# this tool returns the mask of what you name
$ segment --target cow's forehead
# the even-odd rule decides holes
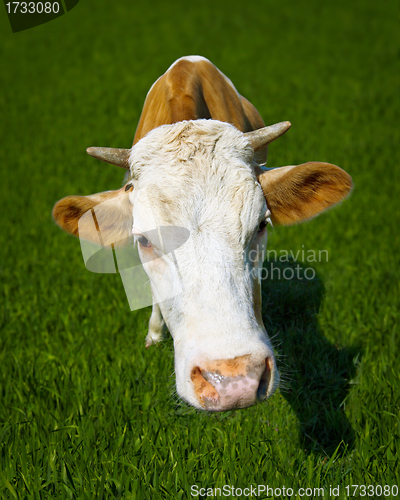
[[[242,133],[228,124],[207,120],[199,120],[195,122],[184,122],[170,126],[161,127],[150,133],[133,148],[131,156],[132,174],[136,177],[134,197],[136,201],[135,211],[140,218],[147,218],[146,224],[183,225],[191,230],[201,230],[216,231],[223,223],[229,233],[236,233],[237,238],[242,239],[257,223],[261,213],[266,207],[261,188],[255,177],[252,165],[253,152]]]
[[[214,120],[192,120],[158,127],[150,132],[133,147],[130,156],[131,176],[136,177],[151,169],[175,165],[193,160],[205,160],[201,163],[207,166],[213,158],[213,165],[217,162],[242,161],[247,164],[251,162],[254,153],[248,141],[243,134],[232,125]]]

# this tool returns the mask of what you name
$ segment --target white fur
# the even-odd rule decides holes
[[[248,255],[255,245],[264,243],[257,240],[257,229],[260,222],[268,213],[262,190],[254,175],[253,164],[253,151],[242,133],[229,124],[211,120],[197,120],[162,126],[152,131],[132,148],[130,164],[134,188],[131,194],[135,231],[144,232],[163,226],[175,226],[187,228],[190,232],[190,238],[172,253],[164,254],[161,248],[151,248],[151,259],[146,248],[139,251],[145,269],[150,279],[155,301],[162,297],[171,297],[171,289],[177,292],[173,297],[159,303],[153,310],[147,344],[160,340],[164,320],[174,340],[177,388],[179,395],[200,409],[190,378],[191,369],[203,361],[233,358],[250,354],[256,359],[274,358],[266,330],[256,321],[253,304],[253,283],[249,271],[254,266],[259,266],[261,262],[250,262]],[[274,391],[278,378],[274,360],[268,396]]]

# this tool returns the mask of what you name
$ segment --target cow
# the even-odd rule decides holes
[[[255,107],[238,92],[230,80],[208,60],[197,55],[179,58],[151,87],[146,98],[131,149],[88,148],[87,152],[96,158],[124,168],[128,171],[123,188],[85,196],[69,196],[57,202],[52,212],[56,223],[68,233],[92,241],[99,241],[99,225],[87,224],[84,216],[105,202],[107,207],[101,214],[101,243],[106,249],[121,241],[136,244],[153,293],[153,305],[146,342],[147,347],[161,340],[167,326],[174,343],[176,386],[179,396],[198,409],[220,411],[248,407],[271,396],[278,386],[279,376],[271,342],[264,326],[261,311],[261,284],[254,270],[261,269],[269,226],[294,224],[310,219],[344,199],[352,190],[352,179],[345,171],[332,164],[312,161],[298,165],[266,169],[268,144],[290,129],[289,121],[266,127]],[[161,227],[185,228],[190,236],[171,253],[166,251],[154,230]],[[178,283],[180,293],[168,294]]]

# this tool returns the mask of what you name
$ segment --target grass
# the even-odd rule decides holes
[[[208,2],[184,7],[176,2],[98,2],[81,2],[64,17],[13,35],[4,15],[0,21],[1,142],[0,351],[0,498],[34,499],[149,498],[191,498],[191,486],[243,488],[260,484],[275,488],[324,488],[326,498],[360,498],[362,491],[346,490],[346,485],[400,485],[399,461],[400,417],[399,352],[399,256],[398,109],[398,34],[394,1],[316,2]],[[304,225],[273,230],[268,248],[278,251],[327,250],[329,258],[317,263],[299,259],[304,273],[310,266],[315,273],[314,279],[268,279],[263,284],[263,319],[275,344],[283,380],[281,390],[267,403],[244,410],[213,414],[200,413],[181,402],[174,392],[172,339],[148,350],[143,348],[150,308],[130,313],[119,275],[95,275],[85,270],[78,241],[61,233],[50,219],[53,202],[68,194],[88,194],[121,186],[121,171],[86,157],[85,148],[92,145],[129,147],[148,88],[177,57],[198,53],[211,59],[257,107],[267,123],[291,119],[292,131],[270,147],[269,166],[289,165],[315,159],[340,165],[352,175],[356,186],[351,197],[341,206]],[[266,264],[284,271],[296,264],[275,259]],[[277,492],[252,498],[285,498]],[[339,495],[329,495],[330,488],[339,486]],[[307,498],[319,498],[310,489]]]

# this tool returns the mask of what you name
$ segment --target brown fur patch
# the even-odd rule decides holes
[[[67,232],[75,236],[80,236],[87,240],[97,243],[102,240],[103,245],[108,247],[115,243],[124,242],[131,236],[132,218],[132,207],[129,202],[129,193],[124,186],[119,190],[103,192],[88,196],[69,196],[57,202],[53,209],[53,218],[58,225]],[[92,217],[86,216],[81,226],[81,230],[83,229],[84,234],[79,235],[79,219],[89,211],[94,209],[98,207]],[[99,232],[102,234],[99,239]]]
[[[210,62],[206,60],[200,60],[195,62],[185,59],[181,59],[176,63],[154,84],[146,98],[143,109],[133,142],[134,145],[151,130],[161,125],[174,123],[185,120],[204,119],[212,119],[230,123],[243,132],[254,130],[264,126],[264,122],[255,107],[246,99],[238,94],[235,89],[218,69]],[[267,152],[263,151],[260,156],[265,157]]]
[[[264,172],[257,177],[261,185],[269,208],[272,214],[271,219],[274,224],[289,225],[310,219],[344,199],[350,192],[352,188],[352,179],[345,171],[332,164],[319,162],[310,162],[294,167],[284,167]]]
[[[75,236],[79,236],[78,227],[78,222],[81,216],[85,214],[89,210],[97,204],[86,199],[88,197],[74,196],[69,196],[57,202],[54,207],[52,214],[55,221],[59,226],[67,232]]]

